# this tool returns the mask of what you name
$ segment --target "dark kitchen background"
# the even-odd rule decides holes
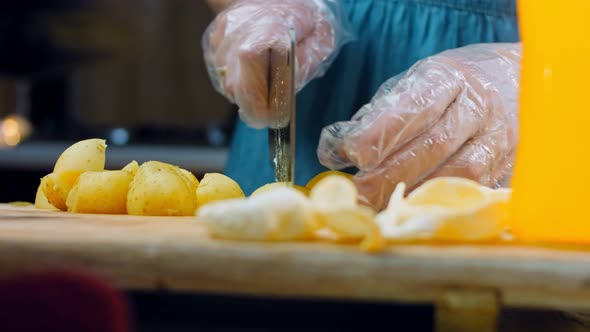
[[[206,172],[222,171],[228,142],[231,136],[236,112],[211,86],[202,57],[201,36],[214,15],[205,1],[163,0],[94,1],[56,0],[26,0],[0,4],[0,42],[3,46],[0,56],[0,189],[0,201],[32,201],[41,176],[50,172],[57,157],[69,145],[81,139],[96,137],[107,139],[107,168],[119,168],[134,159],[140,162],[152,159],[172,163],[191,170],[199,176]]]

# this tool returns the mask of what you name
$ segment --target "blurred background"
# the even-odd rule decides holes
[[[0,179],[5,190],[0,191],[0,202],[20,200],[33,201],[40,177],[50,172],[57,157],[67,146],[81,139],[97,137],[107,139],[107,168],[119,168],[134,159],[140,162],[152,159],[172,163],[191,170],[199,176],[206,172],[222,171],[236,113],[230,104],[211,87],[202,56],[201,37],[214,15],[205,1],[163,0],[94,1],[88,0],[25,0],[19,2],[0,4],[0,135]]]

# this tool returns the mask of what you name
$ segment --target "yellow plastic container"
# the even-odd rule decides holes
[[[517,236],[526,241],[590,244],[590,0],[555,1],[533,0],[519,0],[518,5],[523,51],[520,103],[520,138],[513,179],[513,196],[510,206],[511,223]]]

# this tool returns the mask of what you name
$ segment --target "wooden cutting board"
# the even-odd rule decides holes
[[[431,303],[450,290],[486,290],[498,295],[501,303],[507,306],[559,309],[590,309],[590,253],[582,251],[510,246],[454,246],[398,245],[378,254],[367,254],[359,251],[356,246],[313,243],[282,243],[278,244],[224,241],[209,239],[204,228],[195,218],[86,215],[41,211],[32,208],[0,205],[0,276],[48,267],[85,267],[107,276],[123,287],[131,289],[165,289],[186,291],[273,296],[315,297]]]

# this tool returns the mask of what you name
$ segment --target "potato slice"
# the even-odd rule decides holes
[[[130,172],[123,170],[117,170],[113,171],[93,172],[92,171],[86,172],[80,175],[69,193],[66,202],[68,212],[81,213],[114,214],[126,214],[127,210],[126,206],[127,200],[127,195],[133,176]]]
[[[335,234],[340,239],[361,240],[361,249],[371,252],[381,250],[384,246],[384,242],[379,228],[375,221],[375,212],[371,209],[367,207],[358,205],[357,200],[358,193],[356,187],[349,178],[338,175],[327,175],[316,184],[311,191],[310,196],[310,200],[320,227],[326,228]]]
[[[180,168],[166,163],[155,161],[150,161],[142,164],[139,168],[131,183],[127,198],[127,213],[133,215],[160,216],[193,216],[197,208],[196,187],[187,178],[186,173],[182,172]]]
[[[136,162],[138,161],[133,160],[125,166],[124,166],[122,170],[125,171],[129,172],[130,174],[134,176],[136,174],[139,167],[139,164]]]
[[[64,171],[76,170],[95,171],[104,171],[106,155],[106,141],[102,139],[86,139],[76,143],[67,148],[59,157],[54,167],[53,173],[58,173]]]
[[[77,179],[84,171],[78,170],[71,170],[67,171],[63,171],[58,173],[52,173],[46,176],[41,179],[41,185],[43,193],[50,204],[63,211],[67,211],[66,200],[70,191]]]
[[[254,197],[262,193],[264,193],[273,190],[277,188],[288,187],[292,187],[307,196],[309,195],[309,189],[305,187],[297,185],[291,185],[290,183],[284,182],[276,182],[272,183],[266,184],[255,190],[250,196],[250,197]]]
[[[51,210],[58,210],[56,207],[50,204],[47,198],[43,192],[42,184],[40,184],[37,189],[34,206],[38,209]]]
[[[387,208],[376,216],[376,220],[383,234],[388,240],[397,241],[432,240],[458,242],[467,242],[491,240],[502,236],[506,228],[505,222],[506,206],[510,197],[510,191],[505,189],[493,190],[470,180],[451,177],[441,177],[427,181],[404,199],[405,184],[399,184],[391,198]]]
[[[238,198],[213,202],[204,206],[198,210],[197,217],[206,224],[209,234],[214,237],[232,240],[267,241],[286,241],[303,239],[309,237],[314,228],[311,222],[312,215],[306,197],[298,191],[287,187],[282,187],[270,192],[265,192],[253,198]]]

